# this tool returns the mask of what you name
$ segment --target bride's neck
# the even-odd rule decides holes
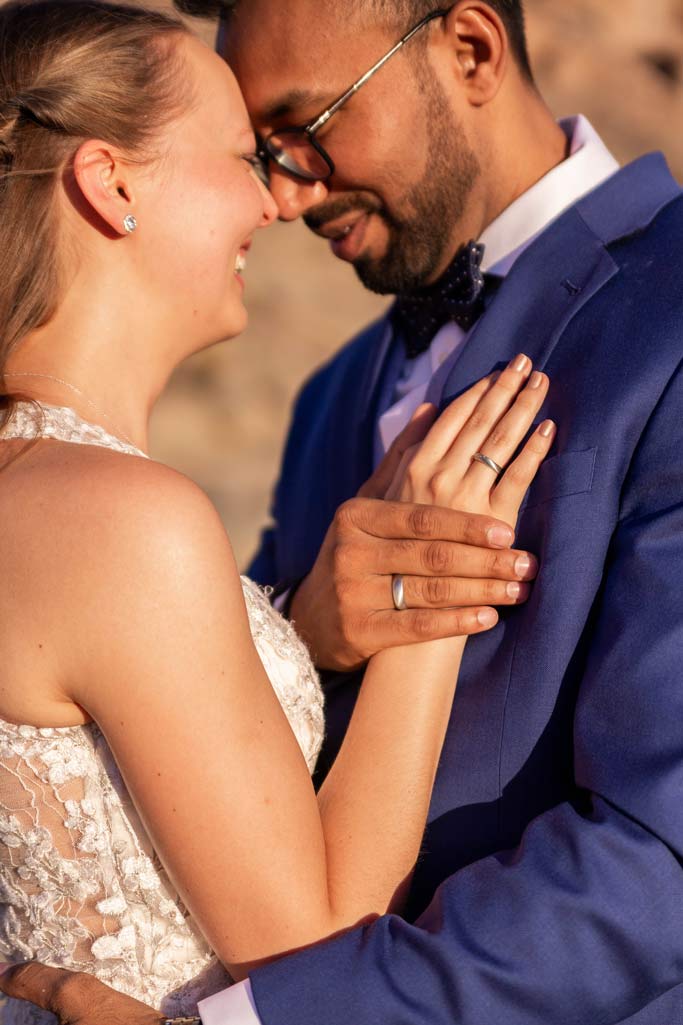
[[[138,299],[113,303],[101,302],[90,292],[87,296],[69,295],[51,322],[27,336],[9,358],[5,368],[8,390],[25,394],[47,403],[72,407],[86,419],[100,423],[110,433],[119,433],[143,451],[148,449],[148,424],[153,407],[181,358],[174,355],[172,343],[164,335],[164,326],[157,323],[148,305]],[[98,421],[97,410],[103,418]]]

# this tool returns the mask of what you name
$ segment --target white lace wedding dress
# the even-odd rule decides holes
[[[0,959],[15,961],[31,960],[91,973],[107,984],[173,1016],[195,1013],[197,1000],[229,984],[229,979],[190,918],[159,862],[131,802],[107,743],[97,726],[40,729],[0,721]],[[265,593],[248,579],[242,581],[254,642],[312,772],[323,737],[322,692],[307,651],[290,625],[272,608]],[[44,405],[44,422],[37,425],[34,407],[21,403],[0,438],[31,438],[39,431],[41,436],[81,444],[91,444],[146,458],[140,451],[79,418],[71,409]],[[0,1007],[2,1025],[43,1024],[56,1019],[24,1002],[10,1000]]]

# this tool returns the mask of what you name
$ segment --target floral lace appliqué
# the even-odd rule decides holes
[[[229,984],[229,980],[186,911],[158,859],[143,828],[106,741],[96,725],[55,729],[13,725],[0,720],[0,957],[8,961],[31,960],[94,974],[103,982],[172,1016],[195,1013],[197,1001]],[[323,738],[323,700],[319,682],[307,651],[292,627],[273,609],[263,591],[245,577],[243,587],[255,645],[312,772]],[[44,406],[42,424],[32,409],[20,404],[0,438],[42,436],[80,444],[94,444],[138,457],[144,454],[79,418],[72,409]],[[0,1006],[1,1025],[47,1025],[56,1019],[24,1002],[10,1000]]]

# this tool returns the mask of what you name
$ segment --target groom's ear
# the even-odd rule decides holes
[[[135,195],[133,165],[125,161],[123,153],[102,140],[87,140],[77,151],[73,164],[73,175],[76,188],[75,201],[80,210],[90,222],[110,235],[125,235],[124,219],[135,212]]]
[[[444,20],[454,60],[454,69],[467,99],[474,106],[482,106],[494,99],[500,88],[511,60],[508,36],[503,22],[494,9],[481,0],[462,0],[449,10]]]

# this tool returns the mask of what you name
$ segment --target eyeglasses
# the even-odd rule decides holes
[[[449,9],[439,9],[428,14],[405,35],[379,60],[338,98],[330,107],[306,125],[287,128],[272,133],[259,144],[258,155],[262,165],[262,176],[267,183],[268,167],[271,160],[291,175],[309,182],[324,181],[330,178],[336,169],[332,159],[314,136],[402,47],[430,22],[447,14]]]

